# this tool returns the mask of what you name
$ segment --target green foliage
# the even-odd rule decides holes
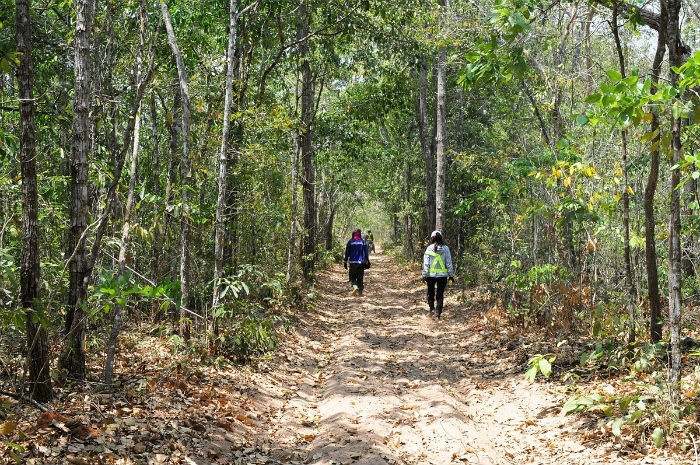
[[[700,51],[696,51],[684,64],[679,67],[674,67],[673,71],[679,75],[679,86],[680,94],[684,95],[687,90],[700,85]]]
[[[3,310],[0,310],[0,316],[5,309],[10,309],[16,304],[15,300],[19,292],[19,283],[17,278],[18,274],[18,268],[15,263],[14,258],[10,253],[10,249],[6,248],[0,247],[0,304]],[[0,318],[0,322],[2,322],[3,318]]]
[[[243,306],[224,306],[221,312],[229,317],[229,321],[216,342],[221,352],[240,362],[249,362],[251,358],[265,354],[275,349],[279,343],[280,337],[278,328],[287,326],[289,322],[286,318],[272,314],[267,314],[258,306],[250,304]]]
[[[594,351],[582,355],[581,365],[595,363],[611,366],[616,366],[618,370],[630,369],[630,376],[622,378],[621,383],[614,388],[610,387],[603,392],[595,392],[574,396],[563,405],[562,410],[565,414],[592,414],[600,418],[600,424],[603,429],[618,438],[645,435],[651,439],[656,447],[660,447],[665,443],[666,437],[682,424],[678,421],[681,412],[669,415],[668,404],[663,400],[668,388],[665,385],[665,369],[661,364],[664,354],[664,345],[639,344],[631,349],[624,346],[610,343],[604,344],[597,343]],[[692,412],[685,407],[681,409],[687,414]]]
[[[587,96],[584,101],[593,104],[603,112],[598,115],[595,111],[590,111],[576,118],[579,124],[598,124],[603,116],[611,118],[617,126],[623,129],[638,125],[643,121],[648,120],[649,115],[648,104],[662,101],[665,95],[663,91],[652,92],[651,78],[641,79],[639,75],[639,70],[635,69],[629,76],[623,77],[618,70],[608,70],[607,75],[609,83],[601,82],[599,92]]]
[[[510,315],[515,318],[533,322],[542,309],[535,306],[530,301],[531,290],[536,286],[540,284],[564,280],[568,275],[568,271],[563,267],[553,264],[546,264],[534,266],[523,271],[522,264],[516,260],[511,261],[510,272],[505,278],[505,282],[508,290],[512,293],[526,296],[526,301],[520,302],[518,306],[513,306],[510,298],[507,309]]]
[[[536,354],[529,359],[528,364],[529,368],[525,374],[525,379],[531,382],[534,382],[539,372],[546,378],[550,378],[552,371],[552,364],[556,358],[553,354]]]
[[[90,299],[96,315],[106,315],[117,305],[124,308],[132,297],[136,297],[150,301],[154,299],[160,302],[160,310],[167,310],[172,303],[179,301],[180,290],[178,281],[166,280],[154,286],[150,285],[144,285],[136,281],[130,271],[118,276],[108,271],[103,271],[98,284],[94,289]]]

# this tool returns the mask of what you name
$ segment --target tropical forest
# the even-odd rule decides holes
[[[0,0],[0,464],[369,465],[485,465],[698,464],[700,455],[700,3],[687,0]],[[434,256],[441,240],[448,277],[432,277]],[[367,264],[353,260],[350,250],[366,250]],[[437,310],[434,314],[432,291],[437,281]]]

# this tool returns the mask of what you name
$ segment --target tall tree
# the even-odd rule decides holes
[[[645,239],[645,248],[647,283],[650,312],[650,339],[654,344],[662,340],[662,313],[657,262],[654,200],[659,176],[661,143],[659,113],[658,109],[652,109],[652,117],[650,130],[653,135],[649,171],[644,195]],[[656,50],[652,66],[652,92],[656,93],[661,74],[662,65],[666,50],[666,29],[668,22],[667,18],[668,12],[666,2],[662,1],[660,5],[660,19],[657,34]]]
[[[176,62],[179,88],[182,100],[182,162],[181,166],[182,184],[181,194],[182,206],[180,256],[180,279],[181,285],[180,320],[180,333],[185,339],[189,339],[191,330],[188,321],[189,317],[187,309],[190,301],[190,256],[189,252],[190,244],[190,236],[189,232],[190,226],[192,174],[190,155],[191,109],[188,77],[183,58],[178,45],[169,10],[166,2],[161,2],[161,9],[172,53]]]
[[[307,0],[302,0],[299,6],[297,24],[299,72],[301,81],[301,103],[298,135],[302,169],[302,195],[304,207],[304,229],[302,257],[304,279],[308,281],[312,279],[314,271],[317,239],[316,212],[315,168],[313,146],[314,83],[315,79],[311,68],[310,61],[309,39],[312,14]]]
[[[628,290],[627,300],[628,315],[629,319],[628,324],[628,342],[630,345],[634,343],[636,338],[636,304],[637,296],[636,287],[632,270],[632,263],[630,239],[630,190],[628,166],[628,132],[625,126],[621,131],[622,171],[624,181],[622,197],[623,203],[623,239],[624,255],[625,273]],[[626,75],[625,59],[619,34],[618,15],[618,6],[614,4],[611,27],[617,52],[621,77],[624,79]]]
[[[89,157],[90,149],[90,111],[92,99],[90,84],[91,80],[90,63],[90,42],[95,4],[93,0],[77,0],[74,36],[74,110],[72,131],[71,166],[70,222],[69,243],[69,288],[65,329],[67,337],[66,344],[59,365],[67,371],[68,376],[82,381],[86,375],[85,345],[86,313],[88,280],[90,273],[85,241],[87,230]]]
[[[144,69],[142,57],[147,48],[147,18],[144,1],[141,1],[139,6],[140,22],[140,30],[139,39],[141,52],[137,53],[135,80],[138,88],[134,110],[130,123],[133,119],[133,145],[131,151],[131,161],[129,169],[129,184],[124,211],[124,217],[118,257],[116,278],[118,282],[125,275],[127,266],[129,251],[129,243],[136,191],[137,177],[137,171],[139,159],[141,138],[141,104],[145,86],[149,78],[152,67],[154,54],[152,49],[148,69]],[[112,324],[107,343],[107,354],[104,369],[104,381],[106,385],[111,386],[113,382],[113,371],[118,339],[122,324],[122,306],[118,304],[112,307]],[[127,141],[131,139],[127,135]]]
[[[669,268],[668,272],[669,288],[669,323],[671,354],[671,360],[669,377],[674,386],[671,392],[676,395],[680,392],[679,383],[681,379],[681,312],[682,308],[681,269],[682,252],[681,247],[680,184],[681,175],[679,170],[673,169],[670,175],[671,198],[670,205],[669,234]],[[681,38],[680,13],[682,4],[682,0],[661,0],[667,2],[668,19],[667,28],[667,45],[669,54],[670,74],[670,84],[675,87],[678,82],[678,75],[674,69],[680,66],[683,62],[686,51]],[[674,114],[672,119],[671,138],[671,147],[672,151],[671,162],[674,167],[681,161],[681,133],[682,129],[681,116]]]
[[[221,279],[224,273],[224,258],[226,214],[228,188],[228,163],[229,141],[231,130],[231,119],[234,89],[234,73],[237,66],[236,59],[236,51],[238,36],[238,19],[250,6],[239,13],[237,0],[229,0],[229,31],[226,58],[226,75],[222,135],[219,156],[219,166],[217,186],[218,190],[215,215],[214,273],[213,282],[212,311],[211,332],[213,337],[218,336],[217,310],[220,305],[221,293]]]
[[[432,149],[432,143],[430,139],[430,132],[428,126],[428,107],[427,98],[428,94],[427,63],[420,63],[418,66],[418,92],[416,98],[416,115],[418,130],[418,135],[425,166],[425,186],[424,190],[426,211],[426,215],[422,225],[423,235],[429,234],[435,227],[436,212],[435,181],[435,158]]]
[[[436,162],[435,201],[436,207],[435,228],[443,232],[445,220],[445,188],[447,163],[446,142],[447,144],[446,111],[446,78],[447,58],[446,45],[440,44],[438,48],[437,75],[437,85],[436,148]],[[439,0],[441,24],[446,21],[448,0]]]
[[[37,167],[36,158],[36,139],[34,85],[34,76],[31,41],[32,31],[30,0],[16,0],[17,35],[17,49],[20,55],[17,76],[19,91],[20,127],[20,152],[22,183],[22,258],[20,274],[21,278],[21,304],[24,309],[27,341],[27,360],[29,375],[29,397],[40,402],[45,402],[53,398],[53,393],[50,372],[48,339],[46,327],[42,323],[41,312],[37,310],[40,304],[40,272]]]

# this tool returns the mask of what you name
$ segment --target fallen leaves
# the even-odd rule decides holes
[[[1,424],[0,425],[0,435],[8,435],[12,433],[15,429],[17,426],[17,422],[13,421],[8,421]]]

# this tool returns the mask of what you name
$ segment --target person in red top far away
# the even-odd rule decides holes
[[[345,269],[349,269],[349,279],[353,289],[352,296],[362,296],[364,288],[364,268],[363,261],[369,263],[369,254],[366,241],[361,238],[361,230],[358,228],[353,231],[352,236],[348,241],[346,245],[343,263]]]

